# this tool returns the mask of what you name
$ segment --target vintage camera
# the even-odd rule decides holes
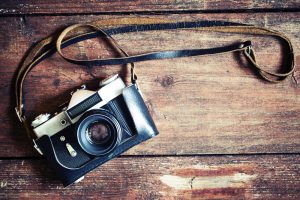
[[[37,137],[35,146],[38,151],[43,154],[54,169],[65,186],[82,179],[85,174],[100,165],[119,155],[123,152],[136,145],[157,135],[158,131],[149,113],[138,88],[136,83],[126,87],[120,76],[116,75],[101,82],[99,91],[91,91],[84,88],[74,92],[68,106],[64,108],[53,116],[49,114],[44,114],[40,115],[32,122],[33,130]]]

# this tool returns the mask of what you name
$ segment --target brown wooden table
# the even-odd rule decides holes
[[[269,1],[258,0],[250,1],[223,1],[219,0],[203,1],[190,0],[186,1],[145,1],[139,0],[126,2],[118,1],[57,1],[53,0],[43,1],[26,0],[22,3],[15,0],[0,3],[0,128],[1,132],[0,137],[0,199],[85,199],[89,198],[140,199],[300,199],[300,93],[299,89],[300,77],[300,4],[299,0]],[[14,113],[13,80],[17,67],[27,49],[36,41],[68,25],[100,19],[132,17],[165,18],[188,21],[193,20],[221,20],[248,23],[284,32],[291,39],[294,46],[296,62],[296,70],[293,76],[278,84],[271,84],[258,78],[244,58],[238,52],[212,56],[195,57],[142,62],[137,64],[139,83],[150,111],[160,131],[159,136],[136,147],[89,173],[83,181],[64,189],[53,172],[33,148]],[[28,114],[31,119],[40,113],[56,111],[58,105],[69,98],[68,92],[85,83],[95,90],[99,78],[118,72],[128,83],[130,74],[122,66],[94,68],[77,66],[65,62],[57,54],[43,62],[31,72],[25,84],[25,94]],[[232,34],[210,33],[190,30],[158,31],[118,35],[114,37],[129,54],[134,54],[159,50],[220,46],[247,39],[251,39],[258,54],[258,62],[270,69],[276,70],[281,63],[280,43],[273,38]],[[113,54],[109,47],[97,40],[90,40],[85,42],[81,42],[68,49],[68,53],[78,57],[108,56]]]

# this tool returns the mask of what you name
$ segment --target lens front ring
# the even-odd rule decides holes
[[[121,127],[119,123],[115,117],[109,112],[100,108],[99,110],[95,110],[89,111],[82,116],[77,127],[77,137],[79,144],[83,150],[89,154],[97,156],[103,155],[109,153],[113,149],[114,149],[119,142],[121,135]]]

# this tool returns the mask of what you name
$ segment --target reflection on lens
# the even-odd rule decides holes
[[[98,144],[102,144],[106,142],[110,139],[111,134],[108,126],[107,126],[101,122],[98,121],[91,124],[87,129],[87,133],[89,142]]]

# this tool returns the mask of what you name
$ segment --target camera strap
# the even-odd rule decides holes
[[[216,21],[204,21],[178,22],[164,19],[142,18],[123,18],[121,19],[111,19],[95,21],[88,24],[76,24],[68,27],[61,32],[50,36],[37,43],[27,54],[18,71],[15,84],[16,107],[15,109],[19,119],[24,125],[31,138],[34,138],[31,129],[27,123],[24,112],[23,91],[23,83],[27,75],[33,67],[46,58],[57,52],[67,61],[75,64],[84,65],[106,65],[131,64],[131,79],[132,83],[136,83],[137,77],[134,71],[134,62],[160,59],[184,57],[217,54],[237,51],[242,52],[255,69],[260,74],[262,78],[270,82],[279,82],[285,79],[294,72],[294,59],[293,48],[290,40],[280,32],[264,28],[251,25],[232,22]],[[258,35],[273,36],[280,40],[287,49],[285,52],[286,66],[281,66],[285,72],[281,73],[267,71],[256,62],[256,56],[250,41],[241,42],[226,46],[203,49],[204,48],[194,49],[173,50],[153,52],[135,55],[128,55],[113,38],[112,36],[118,34],[123,34],[133,32],[138,32],[164,30],[176,30],[178,29],[207,31],[211,32],[232,33]],[[100,59],[92,59],[88,60],[71,58],[67,56],[63,53],[62,49],[78,42],[97,37],[104,37],[110,41],[112,45],[123,57]]]

